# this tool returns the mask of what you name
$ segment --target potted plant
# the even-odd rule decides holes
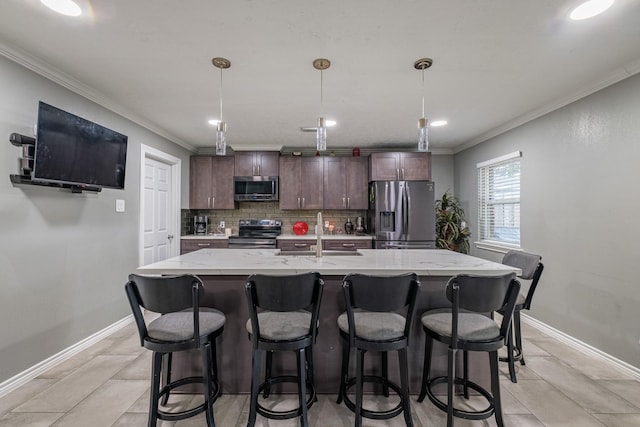
[[[469,241],[470,231],[466,224],[463,210],[458,199],[447,191],[443,195],[441,199],[435,201],[435,205],[436,245],[438,248],[447,249],[466,254],[469,252]]]

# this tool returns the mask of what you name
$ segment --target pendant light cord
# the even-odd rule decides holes
[[[320,70],[320,105],[320,117],[323,117],[323,70]]]
[[[223,86],[222,81],[222,77],[223,71],[221,67],[220,69],[220,122],[223,122],[223,95],[222,90]]]
[[[424,72],[424,68],[422,68],[422,118],[425,118],[425,89]]]

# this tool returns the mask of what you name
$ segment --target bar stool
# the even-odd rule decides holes
[[[519,293],[515,307],[512,322],[512,331],[509,335],[507,345],[507,357],[499,359],[501,361],[508,362],[511,381],[517,384],[517,379],[515,369],[515,361],[520,361],[520,365],[526,365],[522,350],[522,342],[520,312],[525,309],[530,310],[532,299],[542,273],[544,267],[541,261],[541,256],[519,251],[512,250],[506,253],[503,258],[502,263],[510,266],[519,268],[523,271],[517,278],[531,281],[528,291],[526,295]]]
[[[221,392],[217,377],[215,339],[222,333],[226,318],[222,312],[209,308],[200,308],[199,303],[204,294],[204,285],[198,277],[191,275],[169,276],[144,276],[132,274],[124,287],[138,328],[141,345],[153,352],[148,426],[156,426],[157,420],[176,421],[191,417],[205,411],[208,427],[215,427],[212,405]],[[187,377],[166,383],[161,389],[162,360],[165,355],[171,356],[173,352],[200,349],[202,360],[202,376]],[[165,404],[171,391],[177,387],[201,382],[204,388],[204,404],[179,412],[165,412],[158,406],[161,398]],[[142,308],[162,315],[147,324],[143,315]],[[166,369],[170,370],[170,358]],[[164,378],[171,378],[167,372]]]
[[[299,416],[302,426],[308,426],[307,411],[316,399],[313,377],[313,367],[312,346],[315,342],[318,329],[318,317],[324,283],[319,273],[312,272],[297,275],[277,276],[254,274],[249,277],[246,284],[246,293],[249,311],[249,317],[246,326],[253,347],[250,407],[248,427],[254,427],[258,414],[271,419],[287,419]],[[293,410],[279,411],[269,409],[258,403],[258,396],[262,390],[267,398],[272,385],[294,381],[298,386],[299,406]],[[292,350],[296,353],[297,375],[293,376],[289,375],[272,376],[271,371],[272,353]],[[260,380],[262,357],[266,351],[267,357],[264,382]]]
[[[412,273],[398,276],[374,276],[359,274],[349,274],[343,280],[343,291],[346,309],[337,319],[338,325],[343,342],[343,349],[340,388],[337,403],[344,401],[346,406],[355,413],[355,427],[361,426],[363,417],[374,419],[388,419],[396,416],[403,412],[407,427],[413,426],[411,415],[408,374],[407,353],[410,334],[416,307],[416,299],[420,289],[420,284],[416,275]],[[363,382],[374,382],[382,385],[384,395],[388,397],[388,389],[392,389],[400,398],[399,404],[392,409],[380,411],[363,409]],[[382,375],[364,375],[364,356],[367,351],[382,352]],[[390,351],[398,351],[400,378],[400,386],[388,380],[386,354]],[[356,374],[352,379],[348,377],[349,358],[351,348],[357,349]],[[356,385],[356,399],[355,403],[347,396],[347,390]]]
[[[446,287],[446,298],[452,302],[452,309],[438,309],[425,312],[421,319],[426,336],[422,385],[418,402],[422,402],[426,395],[436,407],[447,412],[447,427],[453,427],[453,417],[475,420],[487,419],[494,414],[498,427],[504,427],[502,415],[499,384],[498,351],[506,342],[520,284],[515,278],[515,272],[503,275],[492,276],[458,275],[449,280]],[[476,383],[469,380],[468,363],[468,351],[480,351],[489,353],[491,384],[491,393]],[[478,411],[467,411],[454,407],[454,385],[462,386],[464,398],[469,398],[469,389],[476,391],[488,401],[488,408]],[[430,378],[433,339],[448,345],[447,376]],[[439,384],[447,384],[447,404],[434,395],[433,387]],[[463,351],[463,377],[458,377],[455,371],[455,358],[458,351]],[[498,310],[503,310],[502,324],[498,325],[493,319],[485,314]]]

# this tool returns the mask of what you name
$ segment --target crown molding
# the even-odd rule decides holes
[[[605,76],[597,82],[592,83],[561,99],[544,105],[538,108],[518,117],[475,138],[467,142],[453,148],[453,153],[456,154],[508,131],[565,106],[634,75],[640,71],[640,59],[638,59],[618,68]]]
[[[160,136],[190,151],[195,151],[195,147],[191,145],[133,113],[129,110],[103,94],[96,91],[72,77],[57,69],[52,65],[21,50],[0,42],[0,54],[10,60],[85,98]]]

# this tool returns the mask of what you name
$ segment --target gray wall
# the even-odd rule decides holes
[[[30,71],[0,56],[0,138],[0,249],[0,383],[123,318],[130,313],[123,288],[127,276],[138,264],[139,184],[140,144],[148,145],[180,158],[183,164],[181,200],[182,207],[188,207],[188,151]],[[104,189],[101,193],[72,194],[68,191],[34,186],[12,186],[8,175],[17,172],[21,149],[10,144],[7,137],[13,132],[32,135],[39,99],[128,135],[128,145],[125,190]],[[126,213],[115,213],[115,199],[125,199]]]
[[[640,119],[640,75],[636,75],[474,147],[455,155],[455,185],[458,195],[463,202],[474,236],[477,229],[477,188],[476,163],[518,150],[523,152],[521,167],[521,236],[523,249],[542,255],[545,268],[530,314],[541,321],[636,367],[640,367],[640,290],[637,265],[640,252],[636,246],[640,240],[637,216],[640,211]],[[502,255],[473,248],[471,254],[498,261]]]
[[[455,194],[454,181],[454,155],[432,155],[432,180],[435,184],[435,198],[438,199],[448,190],[451,194]]]

